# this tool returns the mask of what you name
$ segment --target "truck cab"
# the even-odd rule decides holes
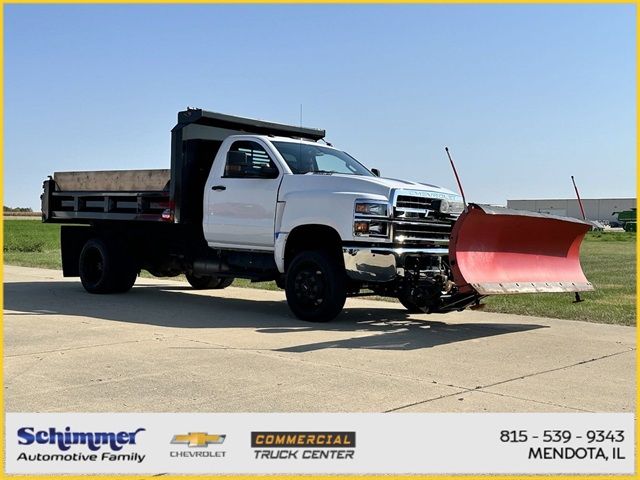
[[[434,281],[447,288],[446,277],[436,278],[446,267],[443,261],[448,253],[448,243],[453,223],[463,208],[460,196],[453,192],[436,186],[378,177],[349,154],[326,144],[287,137],[247,135],[233,135],[224,140],[216,156],[205,186],[203,198],[203,230],[208,246],[215,249],[243,249],[273,253],[278,272],[285,276],[296,256],[313,251],[317,255],[325,255],[324,261],[337,264],[337,269],[345,278],[345,290],[361,291],[364,284],[381,293],[404,291],[398,281],[405,276],[404,267],[409,266],[425,276],[431,268]],[[309,261],[309,269],[291,280],[288,294],[301,296],[300,289],[314,290],[324,286],[326,276]],[[312,308],[307,304],[300,316],[307,316]],[[412,298],[408,295],[402,299],[409,305]],[[328,302],[326,298],[317,298],[316,303]]]

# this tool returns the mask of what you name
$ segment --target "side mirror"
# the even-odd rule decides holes
[[[380,177],[380,170],[376,168],[372,168],[371,171],[375,176]]]

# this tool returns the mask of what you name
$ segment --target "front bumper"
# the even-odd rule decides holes
[[[389,282],[404,274],[404,268],[408,257],[439,257],[448,255],[448,249],[442,248],[416,248],[357,246],[343,246],[343,257],[347,275],[353,280],[371,282]]]

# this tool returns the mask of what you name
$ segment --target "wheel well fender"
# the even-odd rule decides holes
[[[286,241],[284,252],[284,266],[286,271],[291,262],[297,253],[304,250],[324,250],[336,256],[342,262],[341,248],[342,242],[340,235],[334,228],[326,225],[316,224],[310,225],[303,225],[295,227],[289,234]]]

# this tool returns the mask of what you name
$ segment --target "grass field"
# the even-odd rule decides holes
[[[560,318],[626,325],[635,325],[635,287],[636,283],[635,268],[635,233],[601,233],[596,232],[588,234],[583,244],[581,255],[583,267],[587,277],[596,286],[596,291],[582,294],[584,302],[573,303],[573,294],[546,294],[495,296],[487,298],[485,311],[499,312]],[[59,247],[59,225],[43,224],[38,220],[28,220],[6,219],[4,223],[4,258],[6,264],[61,269]],[[237,280],[233,285],[272,289],[277,288],[273,282],[251,284],[245,280]]]
[[[4,260],[5,264],[35,267],[61,269],[60,250],[60,225],[44,224],[40,220],[14,219],[5,219],[4,224]]]
[[[488,297],[485,301],[486,305],[485,311],[489,311],[590,321],[626,325],[635,325],[635,297],[636,274],[635,263],[636,259],[635,250],[636,234],[624,232],[604,233],[594,232],[587,235],[581,249],[581,262],[586,276],[595,285],[596,291],[581,293],[582,303],[572,303],[573,294],[562,294],[508,295]]]

